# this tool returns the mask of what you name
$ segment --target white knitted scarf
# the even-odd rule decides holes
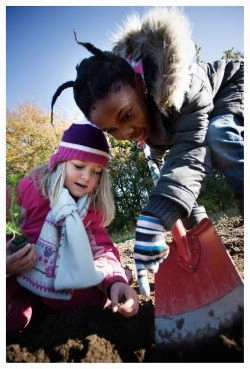
[[[76,289],[85,288],[99,284],[105,277],[104,273],[95,267],[92,253],[87,234],[83,224],[83,220],[87,213],[90,202],[90,197],[86,195],[79,199],[77,204],[70,195],[67,189],[63,188],[61,193],[57,202],[49,212],[45,220],[36,245],[36,260],[34,268],[21,274],[17,277],[18,282],[24,287],[36,294],[45,297],[69,300],[72,296],[72,289]]]

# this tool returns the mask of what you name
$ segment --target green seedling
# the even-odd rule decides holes
[[[6,235],[9,236],[10,240],[11,240],[10,249],[11,253],[13,253],[17,251],[23,247],[29,242],[27,236],[22,233],[20,229],[20,225],[21,211],[20,207],[17,203],[16,198],[16,186],[11,185],[9,189],[10,203],[8,209],[8,218],[6,222]]]

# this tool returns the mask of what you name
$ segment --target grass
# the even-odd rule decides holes
[[[111,233],[111,236],[114,243],[122,243],[124,242],[135,238],[135,230],[136,229],[128,231],[119,233],[115,232]]]
[[[232,207],[226,210],[222,211],[216,213],[208,214],[209,218],[214,222],[216,222],[216,221],[232,217],[240,215],[240,214],[236,206],[234,207]]]

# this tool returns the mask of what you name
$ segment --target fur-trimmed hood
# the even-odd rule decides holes
[[[183,104],[185,93],[189,89],[190,77],[188,71],[190,64],[194,61],[195,51],[195,47],[191,37],[191,27],[189,21],[180,9],[173,7],[169,8],[157,7],[152,9],[141,18],[138,14],[133,14],[127,17],[114,36],[112,36],[113,42],[113,52],[121,57],[126,58],[130,55],[136,60],[142,59],[144,67],[146,85],[153,96],[156,103],[162,113],[167,114],[168,108],[175,108],[178,112]]]

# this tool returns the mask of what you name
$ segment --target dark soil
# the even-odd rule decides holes
[[[135,317],[127,318],[113,313],[108,309],[101,311],[97,309],[80,309],[67,312],[56,312],[43,307],[37,312],[29,326],[23,331],[7,337],[7,343],[6,362],[37,362],[86,362],[91,363],[158,362],[244,362],[244,343],[243,320],[237,321],[224,331],[218,333],[213,337],[202,342],[195,342],[192,346],[174,350],[167,347],[163,349],[156,346],[154,342],[154,282],[152,278],[151,283],[151,296],[146,298],[140,295],[140,311]],[[233,260],[243,279],[244,233],[243,221],[241,217],[235,216],[218,221],[214,224],[221,238]],[[118,245],[124,263],[134,269],[132,247],[133,241],[128,241]],[[131,284],[138,292],[137,283],[133,280]]]

